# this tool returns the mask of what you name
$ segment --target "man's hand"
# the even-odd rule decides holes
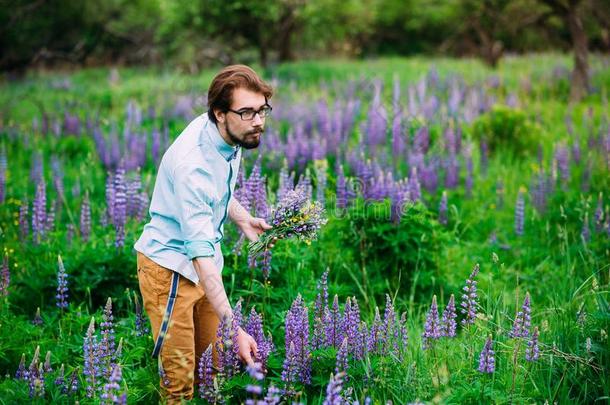
[[[240,327],[238,330],[237,339],[236,337],[238,348],[238,354],[242,361],[244,362],[249,366],[254,366],[254,361],[252,355],[253,353],[255,358],[258,358],[258,350],[257,345],[255,340]]]
[[[243,219],[242,222],[238,223],[237,224],[248,239],[253,242],[258,240],[260,234],[272,228],[263,218],[258,218],[250,216]]]

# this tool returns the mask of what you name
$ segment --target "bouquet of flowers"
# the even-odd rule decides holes
[[[325,211],[320,203],[311,201],[302,188],[297,187],[296,189],[286,192],[272,213],[270,223],[274,227],[261,235],[258,241],[249,243],[249,255],[255,258],[265,251],[274,240],[289,238],[297,238],[308,244],[317,237],[317,232],[327,221],[324,216]]]

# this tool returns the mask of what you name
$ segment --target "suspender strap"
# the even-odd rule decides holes
[[[176,272],[173,272],[169,295],[163,319],[155,344],[152,356],[154,358],[158,357],[160,352],[163,345],[164,339],[167,333],[169,326],[169,324],[177,296],[179,280],[180,275]]]

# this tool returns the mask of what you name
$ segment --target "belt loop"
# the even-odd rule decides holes
[[[173,272],[173,274],[167,303],[161,326],[157,337],[152,355],[153,359],[154,358],[158,357],[160,352],[163,345],[164,339],[169,327],[169,324],[177,296],[179,280],[180,276],[178,272]]]

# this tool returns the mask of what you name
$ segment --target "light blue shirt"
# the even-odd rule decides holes
[[[228,205],[232,198],[240,163],[241,147],[228,145],[221,136],[216,126],[205,113],[192,121],[177,138],[163,155],[156,180],[149,212],[152,220],[144,226],[142,234],[133,247],[158,264],[179,273],[196,284],[199,280],[191,259],[198,257],[213,257],[218,267],[222,269],[222,253],[220,249],[220,242],[223,238],[223,225],[228,215]]]

